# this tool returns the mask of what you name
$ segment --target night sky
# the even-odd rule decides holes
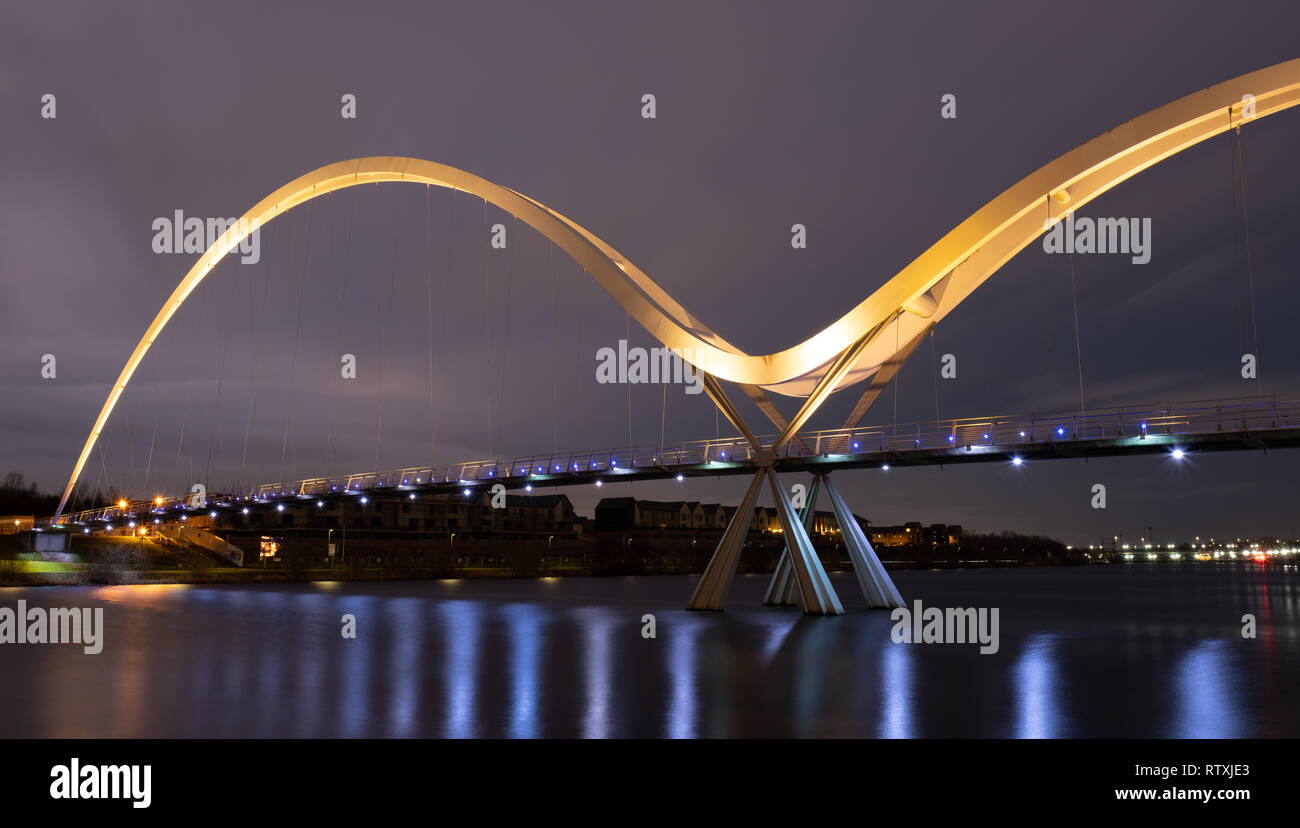
[[[1220,4],[1156,3],[498,3],[126,4],[1,2],[0,15],[0,311],[0,472],[18,470],[48,490],[61,489],[111,384],[156,311],[197,256],[153,253],[153,219],[174,214],[234,217],[288,180],[330,162],[363,155],[409,155],[457,166],[547,203],[613,245],[719,333],[752,354],[785,349],[834,321],[967,216],[1036,168],[1116,125],[1200,88],[1300,55],[1300,7],[1293,2]],[[595,351],[627,335],[624,309],[543,237],[478,199],[435,189],[420,185],[347,189],[291,212],[263,230],[259,264],[225,260],[175,317],[135,376],[83,478],[90,486],[123,486],[138,496],[208,486],[476,458],[627,445],[628,387],[595,383]],[[1230,143],[1223,135],[1164,162],[1089,205],[1083,215],[1152,218],[1152,262],[1134,266],[1126,256],[1076,256],[1083,382],[1088,408],[1267,394],[1300,395],[1300,345],[1294,335],[1300,108],[1247,125],[1243,137],[1256,311],[1252,326],[1244,267],[1234,271]],[[1050,535],[1077,545],[1154,530],[1157,541],[1295,531],[1297,452],[1192,456],[1180,464],[1162,457],[837,473],[854,510],[879,524],[916,520]],[[937,327],[935,353],[957,356],[958,378],[938,381],[941,417],[1058,411],[1078,407],[1074,320],[1066,261],[1031,244]],[[934,360],[923,345],[865,420],[902,423],[935,417]],[[737,502],[746,479],[624,485],[565,490],[587,515],[599,495]],[[715,435],[713,404],[670,386],[663,432],[667,443]],[[663,388],[632,387],[632,441],[659,442]],[[812,427],[839,427],[862,386],[833,397]],[[438,443],[430,431],[428,279],[436,288],[432,322]],[[1259,385],[1240,379],[1241,342],[1251,351],[1258,330]],[[358,380],[332,382],[341,352],[358,356]],[[489,224],[508,225],[510,251],[486,250]],[[808,249],[791,249],[791,224],[808,226]],[[1090,508],[1090,488],[1106,483],[1109,509]],[[357,95],[357,119],[340,118],[342,94]],[[939,117],[943,94],[957,95],[957,119]],[[57,96],[57,118],[41,119],[43,94]],[[641,118],[642,94],[656,95],[657,118]],[[57,357],[57,378],[40,377],[45,353]],[[745,400],[741,410],[764,433],[762,416]],[[632,322],[632,344],[654,343]]]

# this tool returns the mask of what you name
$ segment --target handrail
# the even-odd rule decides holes
[[[1078,440],[1222,432],[1225,421],[1239,431],[1300,427],[1300,398],[1280,400],[1274,395],[1127,406],[1100,407],[1089,411],[959,418],[801,432],[783,447],[782,458],[882,453],[982,445],[992,447]],[[462,461],[441,467],[424,466],[316,477],[243,487],[210,493],[203,506],[288,497],[308,497],[455,483],[471,488],[493,482],[547,479],[601,471],[614,476],[648,468],[669,470],[675,467],[752,462],[753,449],[745,438],[736,436],[680,442],[668,448],[655,443],[519,457]],[[190,495],[153,500],[131,500],[125,507],[109,506],[61,515],[60,524],[145,514],[157,515],[185,507]],[[760,445],[771,446],[777,435],[759,435]],[[42,519],[37,526],[51,526],[50,519]]]

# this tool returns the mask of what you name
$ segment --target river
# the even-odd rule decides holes
[[[572,578],[229,586],[139,586],[0,589],[0,607],[104,607],[103,651],[89,656],[79,645],[0,644],[0,737],[1300,737],[1299,568],[1238,563],[1171,564],[894,572],[904,598],[927,606],[998,608],[998,652],[984,655],[977,644],[902,644],[892,641],[890,613],[864,609],[851,573],[831,576],[849,613],[823,619],[759,605],[766,576],[737,576],[725,614],[684,612],[693,577]],[[1242,637],[1243,614],[1256,618],[1256,637]],[[344,615],[355,617],[356,638],[342,637]],[[642,637],[646,613],[654,614],[655,638]]]

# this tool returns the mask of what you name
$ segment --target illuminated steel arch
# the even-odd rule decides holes
[[[580,263],[650,334],[704,371],[708,392],[745,436],[753,436],[717,384],[718,378],[741,384],[783,431],[772,451],[787,442],[831,392],[897,368],[898,343],[913,343],[1006,262],[1043,232],[1045,220],[1079,208],[1132,176],[1186,148],[1240,125],[1245,119],[1243,99],[1252,95],[1256,119],[1300,104],[1300,58],[1243,75],[1162,106],[1101,135],[1030,174],[970,216],[854,308],[819,333],[787,349],[767,355],[750,355],[731,345],[679,304],[634,264],[582,226],[529,197],[453,167],[414,158],[382,156],[353,159],[324,166],[287,183],[247,211],[238,225],[207,249],[187,273],[155,317],[119,375],[83,447],[54,517],[61,513],[97,439],[136,368],[171,317],[202,280],[249,232],[306,201],[333,191],[366,183],[408,182],[439,186],[476,195],[525,221]],[[806,399],[799,413],[787,424],[760,389]]]

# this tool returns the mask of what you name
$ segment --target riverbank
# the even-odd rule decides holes
[[[281,566],[240,568],[224,567],[177,569],[98,568],[95,564],[36,561],[21,561],[22,570],[7,568],[0,561],[0,587],[15,587],[189,584],[202,585],[231,584],[235,585],[340,582],[428,581],[526,578],[664,576],[700,575],[702,569],[691,570],[661,567],[596,571],[584,566],[551,565],[530,567],[490,566],[447,568],[337,566],[296,570]],[[914,562],[884,562],[888,571],[1015,568],[1044,566],[1040,564],[1011,561],[968,561],[919,567]],[[764,574],[767,570],[744,567],[737,574]],[[840,573],[851,571],[846,567],[826,566],[828,573]]]

